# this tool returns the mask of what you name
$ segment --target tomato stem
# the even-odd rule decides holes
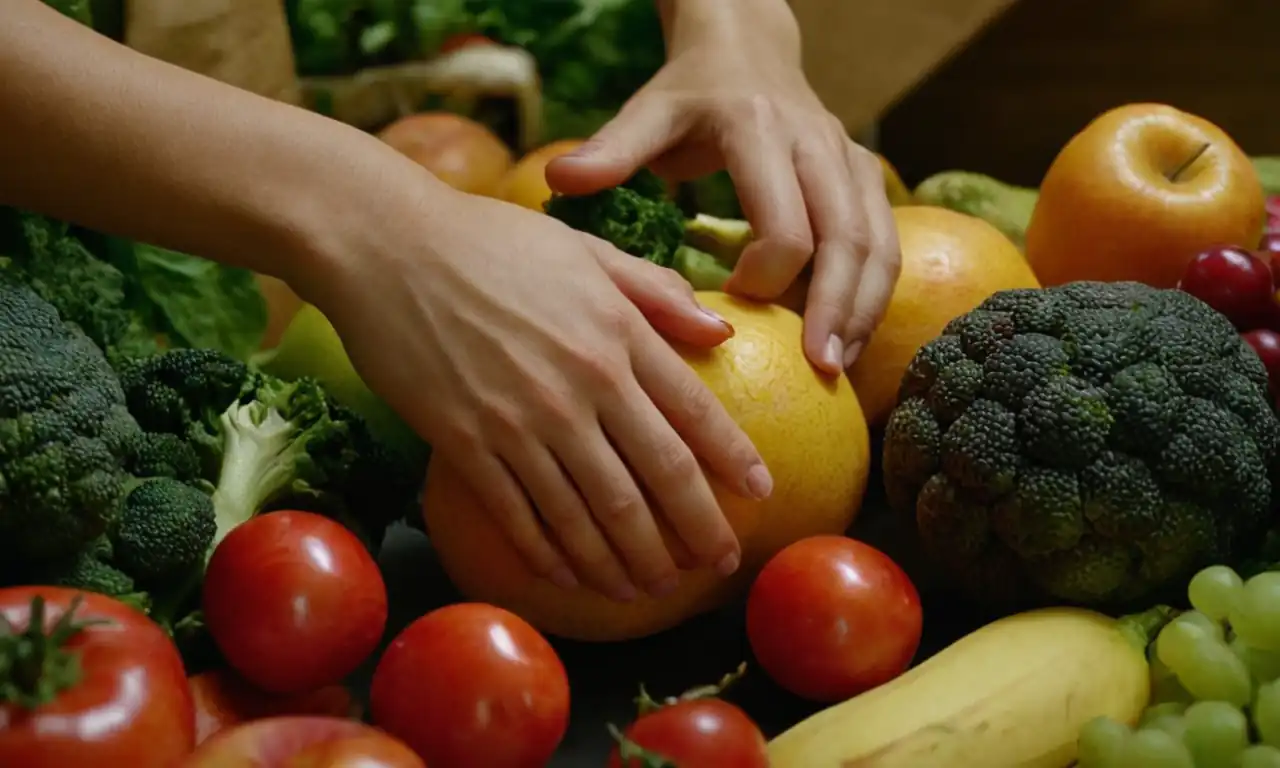
[[[21,708],[30,710],[51,702],[63,691],[77,684],[83,673],[78,652],[66,650],[64,646],[86,627],[107,622],[103,620],[78,621],[74,615],[83,601],[83,595],[76,595],[52,627],[45,629],[46,602],[42,596],[33,597],[26,627],[20,631],[4,616],[0,614],[0,703],[14,704]]]
[[[618,756],[622,765],[626,768],[678,768],[677,764],[670,759],[646,749],[627,738],[614,724],[608,724],[608,730],[618,746]]]
[[[650,696],[643,684],[641,684],[639,694],[634,700],[638,710],[639,716],[644,716],[664,707],[686,701],[717,697],[723,694],[725,690],[744,676],[747,668],[746,662],[742,662],[736,669],[726,674],[714,684],[695,687],[688,690],[677,697],[670,696],[660,700],[656,700]]]

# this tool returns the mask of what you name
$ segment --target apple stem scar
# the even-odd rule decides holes
[[[1200,145],[1194,153],[1171,173],[1168,177],[1170,181],[1174,182],[1178,181],[1178,177],[1183,173],[1210,148],[1211,144],[1207,142]]]

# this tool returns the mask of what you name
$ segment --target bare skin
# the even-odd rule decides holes
[[[456,193],[373,137],[325,118],[250,94],[134,53],[65,19],[36,0],[9,0],[0,30],[0,201],[279,277],[323,311],[338,330],[361,376],[466,477],[535,572],[566,586],[581,582],[620,600],[673,589],[681,567],[709,566],[731,573],[741,560],[739,544],[718,508],[701,466],[746,497],[764,498],[773,482],[751,442],[665,340],[713,347],[730,337],[733,329],[701,308],[676,274],[632,258],[548,218],[498,201]],[[805,347],[815,334],[852,333],[852,319],[877,317],[888,295],[849,307],[857,269],[876,251],[869,247],[846,256],[791,218],[766,212],[775,204],[759,197],[750,207],[763,239],[734,277],[735,286],[754,296],[780,292],[807,259],[797,256],[809,240],[819,244]],[[684,0],[664,10],[673,51],[670,65],[632,103],[662,112],[662,93],[701,93],[713,87],[691,70],[729,42],[724,28],[709,26],[717,0]],[[836,191],[803,193],[816,229],[820,208],[859,206],[863,194],[850,173],[836,176]],[[749,168],[757,151],[745,135],[717,145],[714,127],[684,137],[716,148],[730,169]],[[626,176],[626,163],[647,163],[643,151],[630,149],[611,165],[560,169],[565,185],[599,184],[600,168]],[[634,105],[594,142],[600,148],[631,146],[611,138],[639,112]],[[771,172],[737,170],[765,189],[786,178],[775,153]],[[747,97],[739,84],[724,109],[767,103],[793,108],[771,96]],[[676,137],[651,144],[669,165],[681,156]],[[798,116],[787,118],[784,143],[805,146]],[[669,523],[680,539],[669,551],[659,536],[655,514]],[[852,212],[847,232],[875,232],[865,213]],[[777,75],[776,93],[804,82],[795,72]],[[745,5],[782,5],[781,0],[744,0]],[[721,102],[703,98],[709,116]]]

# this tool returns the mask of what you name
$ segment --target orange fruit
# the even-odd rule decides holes
[[[869,425],[883,425],[895,405],[901,377],[920,346],[938,336],[949,321],[971,310],[996,291],[1040,286],[1018,249],[1005,235],[984,220],[944,208],[924,206],[894,207],[902,255],[902,271],[883,319],[848,373]]]
[[[509,202],[542,212],[544,203],[551,198],[552,192],[545,178],[545,168],[552,159],[572,151],[585,142],[578,139],[566,139],[550,143],[530,152],[520,159],[506,175],[500,184],[497,196]]]
[[[742,591],[767,559],[792,542],[814,535],[844,533],[859,509],[869,472],[869,435],[856,398],[846,378],[821,375],[808,363],[802,348],[802,318],[777,305],[748,302],[717,292],[699,292],[701,303],[725,317],[737,329],[734,337],[713,350],[682,350],[682,355],[750,437],[768,465],[774,481],[773,495],[761,502],[739,498],[712,480],[713,489],[743,548],[742,568],[728,579],[709,568],[682,572],[678,589],[662,598],[642,596],[630,603],[618,603],[583,587],[568,591],[531,574],[460,475],[443,460],[431,461],[423,497],[425,524],[445,571],[467,599],[495,604],[516,613],[544,632],[578,640],[613,641],[653,634],[717,606]]]
[[[1080,280],[1137,281],[1164,288],[1175,287],[1190,260],[1201,250],[1224,243],[1252,248],[1258,243],[1264,222],[1262,186],[1248,157],[1223,130],[1203,118],[1164,105],[1135,103],[1108,111],[1092,121],[1065,145],[1047,171],[1026,235],[1025,250],[1027,261],[1045,286]]]
[[[914,197],[911,191],[906,185],[895,167],[882,155],[877,154],[883,171],[884,183],[886,194],[892,206],[905,206],[913,204]]]
[[[467,193],[494,196],[501,181],[513,164],[512,152],[495,134],[482,124],[459,115],[443,112],[430,112],[411,115],[397,120],[378,133],[380,138],[454,188]]]

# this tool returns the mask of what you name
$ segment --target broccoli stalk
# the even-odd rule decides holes
[[[315,398],[323,396],[311,381],[304,380],[293,384],[281,384],[259,388],[256,400],[234,403],[218,417],[222,443],[222,463],[212,497],[217,523],[213,543],[215,547],[237,526],[251,518],[287,492],[299,490],[299,483],[322,485],[324,478],[316,476],[320,470],[308,451],[312,442],[337,427],[323,407],[315,407]]]

